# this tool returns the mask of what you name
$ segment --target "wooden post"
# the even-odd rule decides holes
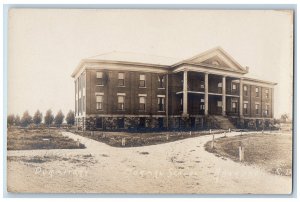
[[[126,146],[126,138],[122,138],[122,146]]]
[[[169,132],[166,136],[166,140],[169,140]]]
[[[210,128],[209,132],[211,135],[212,132]]]
[[[228,130],[229,134],[231,131],[230,127]]]
[[[78,148],[80,145],[79,139],[77,139],[76,143]]]
[[[214,149],[214,135],[213,133],[211,145],[211,149]]]
[[[192,133],[191,130],[189,134],[191,137]]]
[[[239,146],[239,158],[240,162],[243,162],[244,160],[244,148],[241,144],[241,146]]]

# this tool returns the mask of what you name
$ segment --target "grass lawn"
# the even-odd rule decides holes
[[[245,158],[244,162],[248,164],[258,165],[269,172],[279,175],[291,176],[292,164],[292,134],[253,134],[248,134],[231,137],[221,138],[215,139],[215,148],[211,150],[211,141],[207,142],[205,146],[205,149],[210,152],[214,153],[218,156],[224,156],[232,159],[235,161],[239,161],[239,147],[242,143],[245,149]]]
[[[77,145],[77,142],[67,137],[62,136],[59,130],[51,129],[50,130],[46,129],[27,129],[9,128],[7,132],[7,149],[10,150],[23,150],[46,149],[75,149],[84,148],[86,147],[82,144]]]

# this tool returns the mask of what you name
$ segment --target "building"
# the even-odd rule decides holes
[[[83,59],[72,74],[75,82],[75,103],[76,125],[78,129],[83,130],[154,129],[159,129],[193,128],[197,129],[217,127],[224,128],[243,127],[250,127],[257,128],[267,121],[272,120],[274,108],[274,83],[245,77],[249,70],[249,67],[243,67],[221,48],[218,47],[184,60],[179,60],[172,58],[117,52],[113,52]]]

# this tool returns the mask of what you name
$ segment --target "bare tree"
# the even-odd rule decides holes
[[[44,121],[45,123],[48,127],[48,129],[53,122],[54,118],[54,115],[53,117],[52,112],[50,108],[49,111],[48,109],[44,118]]]
[[[57,113],[57,114],[54,119],[55,124],[56,124],[59,128],[63,122],[64,118],[64,115],[61,110]]]
[[[30,116],[28,111],[25,111],[23,114],[23,115],[21,119],[21,126],[26,127],[31,123],[32,123],[32,117]]]
[[[7,116],[7,123],[8,127],[12,126],[13,124],[14,126],[15,118],[14,114],[11,114]]]
[[[73,111],[71,110],[70,110],[67,115],[66,117],[66,121],[69,126],[74,125],[75,121],[75,115]]]
[[[41,123],[42,119],[42,113],[38,110],[37,110],[34,115],[33,120],[33,121],[37,126]]]

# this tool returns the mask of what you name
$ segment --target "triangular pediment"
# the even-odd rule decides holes
[[[185,60],[185,62],[202,65],[208,66],[212,68],[216,68],[221,69],[219,68],[235,71],[241,71],[245,72],[246,70],[227,53],[222,49],[222,48],[219,47],[212,49],[205,52],[201,54],[195,56],[189,59]]]

